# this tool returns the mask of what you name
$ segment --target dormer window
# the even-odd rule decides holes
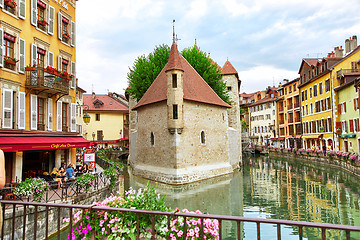
[[[172,86],[173,88],[177,88],[177,74],[172,74]]]
[[[98,103],[96,103],[95,106],[96,109],[99,109],[100,108],[100,104]]]

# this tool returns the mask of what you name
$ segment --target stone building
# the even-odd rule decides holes
[[[183,184],[230,173],[241,164],[241,132],[238,95],[240,82],[236,71],[228,61],[222,70],[223,76],[235,106],[229,105],[222,100],[188,62],[178,52],[177,45],[173,43],[170,53],[168,62],[138,103],[131,98],[129,102],[130,114],[130,154],[129,159],[134,175],[170,184]]]

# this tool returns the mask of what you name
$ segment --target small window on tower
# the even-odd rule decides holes
[[[227,88],[228,91],[231,91],[232,89],[231,85],[230,87],[229,85]]]
[[[178,105],[174,104],[176,105],[173,105],[173,119],[178,119]]]
[[[152,138],[150,140],[151,146],[154,146],[154,135],[152,131],[151,134],[150,138]]]
[[[172,86],[173,88],[177,88],[177,74],[172,74]]]
[[[205,132],[203,131],[201,131],[201,144],[205,144]]]

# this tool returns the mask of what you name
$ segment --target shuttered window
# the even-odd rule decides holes
[[[4,29],[0,28],[0,67],[3,67],[4,65],[4,58],[3,53],[4,45],[3,47],[4,43],[3,30]]]
[[[57,120],[56,125],[56,130],[58,131],[62,131],[62,101],[57,101],[57,110],[56,115],[57,117],[56,122]]]
[[[32,66],[36,66],[38,62],[37,56],[38,57],[37,51],[37,47],[36,45],[32,43],[31,46],[31,64]]]
[[[71,121],[70,122],[70,128],[71,132],[76,132],[76,105],[75,103],[71,103],[70,108],[71,108],[70,111],[71,116],[70,117]]]
[[[25,93],[23,92],[19,92],[18,110],[18,128],[21,129],[25,129]]]
[[[63,71],[62,68],[62,56],[59,55],[58,58],[58,69],[59,71]]]
[[[54,54],[52,52],[48,51],[48,66],[53,67],[54,67]]]
[[[51,131],[53,130],[53,101],[50,97],[48,100],[48,130]]]
[[[62,31],[62,15],[59,11],[58,14],[58,25],[57,23],[58,27],[58,37],[61,41],[63,36]]]
[[[351,118],[349,121],[349,126],[350,132],[354,132],[354,128],[353,121]]]
[[[37,0],[31,0],[31,23],[33,26],[37,26],[37,20],[38,18],[37,13],[38,15],[37,10]]]
[[[25,21],[26,17],[26,0],[19,0],[19,17],[20,19],[24,19]]]
[[[54,26],[55,20],[54,22],[55,16],[55,11],[54,7],[53,7],[49,5],[48,8],[48,33],[51,35],[55,34],[54,33]]]
[[[24,75],[25,71],[25,40],[20,38],[19,39],[19,73],[23,73]]]
[[[13,91],[10,89],[3,89],[2,94],[2,126],[3,128],[12,129],[13,125]]]
[[[30,101],[31,105],[31,127],[30,125],[31,130],[37,130],[37,95],[30,95],[31,103]]]
[[[70,33],[71,39],[71,46],[75,46],[75,22],[71,21],[71,29]]]
[[[71,83],[70,81],[71,88],[75,88],[76,83],[75,70],[75,62],[73,62],[71,61],[70,69],[70,73],[74,76],[71,81]]]

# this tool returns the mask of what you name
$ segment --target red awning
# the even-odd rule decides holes
[[[101,141],[103,140],[97,140],[93,142],[97,144],[108,143],[117,143],[117,142],[129,140],[128,138],[119,138],[121,139],[113,140],[105,140]],[[91,143],[92,145],[92,142]]]
[[[0,149],[4,151],[4,152],[9,151],[19,151],[42,150],[65,149],[74,148],[81,148],[86,147],[87,149],[90,145],[90,141],[87,140],[80,136],[47,136],[25,135],[20,135],[11,134],[7,135],[0,135]]]
[[[284,140],[286,138],[284,137],[279,137],[278,140]]]

